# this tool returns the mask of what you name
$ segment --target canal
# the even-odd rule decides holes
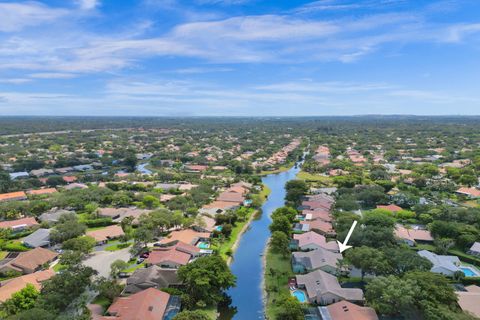
[[[261,181],[270,188],[271,192],[268,198],[262,206],[262,213],[260,217],[252,221],[248,230],[241,238],[238,248],[234,254],[233,261],[230,267],[233,273],[237,278],[237,286],[229,290],[228,293],[232,300],[231,306],[237,309],[233,319],[238,320],[245,320],[264,319],[264,311],[262,281],[263,275],[262,258],[269,235],[270,237],[269,226],[271,222],[270,215],[274,210],[284,205],[285,192],[285,185],[287,181],[295,179],[296,175],[300,169],[293,166],[290,170],[281,173],[267,175]]]

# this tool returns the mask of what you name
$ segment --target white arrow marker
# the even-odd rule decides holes
[[[338,246],[339,244],[339,249],[340,253],[341,253],[347,249],[351,248],[352,246],[347,245],[348,242],[352,233],[353,232],[355,227],[358,221],[354,220],[352,225],[343,243],[338,240],[337,239]]]

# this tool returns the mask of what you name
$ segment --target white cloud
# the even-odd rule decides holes
[[[26,2],[22,3],[0,3],[0,32],[11,32],[18,31],[26,27],[36,26],[39,25],[56,20],[66,15],[69,12],[65,9],[51,8],[38,2]]]
[[[84,10],[91,10],[96,8],[100,4],[100,0],[77,0],[77,2],[80,8]]]
[[[52,73],[47,72],[45,73],[35,73],[28,75],[32,78],[43,79],[68,79],[77,77],[77,75],[70,73],[56,73],[52,72]]]

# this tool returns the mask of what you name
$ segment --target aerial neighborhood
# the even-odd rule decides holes
[[[71,128],[44,135],[39,131],[13,134],[7,127],[0,137],[0,317],[7,319],[77,319],[118,320],[156,319],[163,320],[247,318],[255,309],[252,301],[258,301],[265,318],[275,320],[473,319],[480,316],[480,139],[473,125],[444,125],[443,134],[427,130],[419,136],[415,124],[402,122],[379,128],[365,122],[362,127],[353,127],[339,119],[335,130],[320,123],[289,120],[287,128],[282,121],[262,127],[262,120],[251,124],[233,121],[227,126],[219,119],[211,119],[206,124],[193,121],[157,123],[139,119],[128,128],[86,129],[80,121]],[[251,285],[253,275],[259,284]],[[252,302],[252,309],[241,306]]]

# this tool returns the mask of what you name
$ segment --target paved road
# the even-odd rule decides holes
[[[94,252],[93,255],[84,261],[83,264],[92,268],[98,271],[99,276],[108,277],[110,273],[110,266],[112,262],[119,259],[124,261],[128,261],[130,257],[129,248],[125,248],[117,251],[104,251]]]

